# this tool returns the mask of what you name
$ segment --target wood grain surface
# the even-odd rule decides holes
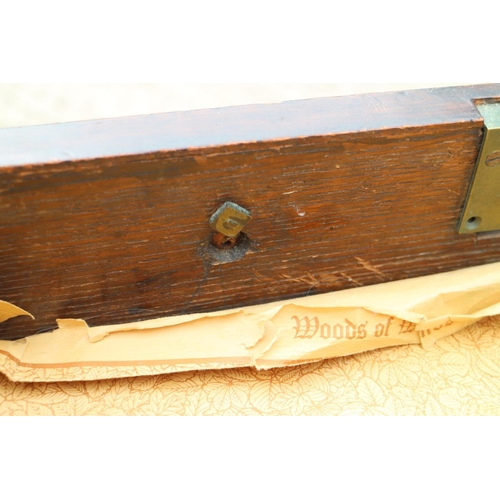
[[[53,329],[57,318],[83,318],[91,325],[128,322],[164,316],[223,309],[436,273],[495,261],[500,258],[500,234],[458,235],[457,226],[482,139],[482,120],[472,100],[500,96],[500,84],[335,98],[34,127],[0,130],[0,298],[30,311],[36,319],[15,318],[0,326],[0,338],[17,338]],[[239,247],[227,252],[212,248],[209,217],[226,201],[235,202],[252,212],[253,218]]]

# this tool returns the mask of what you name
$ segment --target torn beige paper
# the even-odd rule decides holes
[[[0,323],[12,318],[19,316],[28,316],[33,317],[30,313],[14,305],[4,301],[0,300]]]
[[[59,320],[59,330],[17,341],[0,341],[0,370],[15,381],[55,381],[88,380],[146,375],[192,370],[251,366],[260,369],[294,365],[397,345],[414,344],[430,347],[439,339],[452,334],[484,317],[500,314],[500,263],[455,272],[257,306],[222,312],[174,317],[131,324],[91,328],[82,320]]]

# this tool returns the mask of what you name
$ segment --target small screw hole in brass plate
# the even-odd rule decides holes
[[[479,217],[472,217],[467,220],[466,225],[467,229],[472,230],[477,229],[480,225],[482,221],[483,220]]]

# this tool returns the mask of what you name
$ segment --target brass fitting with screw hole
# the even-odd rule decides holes
[[[221,250],[229,250],[235,247],[240,239],[242,232],[251,220],[252,216],[250,212],[236,204],[231,202],[226,202],[214,213],[210,220],[210,226],[215,232],[212,243],[215,247]]]

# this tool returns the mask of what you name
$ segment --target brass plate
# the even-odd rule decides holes
[[[487,102],[476,105],[484,119],[485,125],[485,134],[477,165],[459,228],[459,233],[466,234],[500,230],[500,102]]]

